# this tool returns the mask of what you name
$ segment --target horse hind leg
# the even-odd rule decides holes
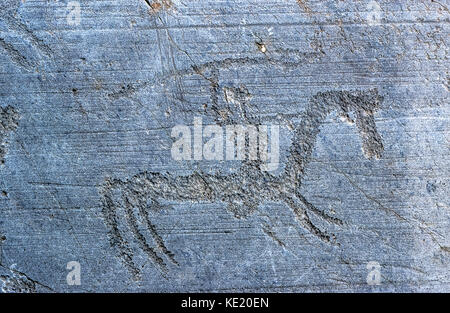
[[[110,241],[112,246],[117,248],[119,256],[123,263],[131,274],[134,280],[139,281],[142,277],[140,269],[134,261],[134,252],[125,238],[118,221],[119,221],[120,217],[117,213],[117,207],[111,196],[108,189],[103,195],[103,201],[104,205],[102,209],[106,224],[110,227],[109,233],[110,237]]]
[[[139,206],[139,212],[143,219],[147,229],[153,238],[156,243],[159,250],[175,265],[179,265],[179,264],[175,259],[175,255],[169,250],[168,249],[165,244],[164,241],[157,231],[156,227],[151,221],[148,212],[144,206]],[[157,200],[152,199],[151,202],[152,205],[157,207],[158,208],[162,208],[162,207]]]
[[[138,220],[136,217],[133,208],[136,206],[133,206],[129,198],[125,196],[124,202],[125,204],[125,210],[129,226],[132,233],[138,242],[141,249],[147,254],[150,259],[156,266],[161,272],[164,277],[165,277],[168,271],[167,265],[161,257],[157,253],[148,243],[145,236],[139,228],[138,224]]]
[[[166,247],[162,238],[158,233],[148,214],[151,211],[159,211],[162,207],[155,201],[151,201],[151,208],[148,208],[144,201],[151,197],[148,193],[144,192],[128,181],[110,179],[105,182],[100,191],[103,199],[103,207],[102,212],[105,218],[105,222],[110,229],[109,232],[111,244],[118,249],[120,258],[132,275],[134,279],[138,281],[142,279],[142,269],[149,260],[154,264],[164,278],[167,278],[168,268],[164,255],[172,263],[178,265],[173,254]],[[146,254],[148,258],[147,261],[139,256],[140,252]]]

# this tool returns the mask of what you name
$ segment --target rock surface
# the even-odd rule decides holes
[[[450,291],[449,187],[450,183],[448,35],[449,17],[447,1],[336,1],[276,0],[180,1],[176,0],[44,1],[3,0],[0,8],[0,289],[5,292],[114,292],[147,291],[151,292],[224,291],[297,292]],[[280,125],[280,164],[275,172],[260,171],[260,161],[174,160],[171,155],[173,126],[192,124],[195,117],[201,117],[204,124]],[[69,284],[72,260],[80,265],[80,283]]]

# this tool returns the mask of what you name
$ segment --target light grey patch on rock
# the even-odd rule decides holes
[[[11,106],[8,106],[4,108],[0,108],[0,164],[4,164],[4,157],[7,151],[7,138],[8,134],[16,129],[18,125],[19,115],[17,111]]]

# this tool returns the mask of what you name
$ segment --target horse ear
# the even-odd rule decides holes
[[[370,159],[374,157],[378,159],[381,158],[384,148],[381,136],[378,132],[377,129],[374,117],[374,113],[378,110],[380,104],[383,100],[383,97],[379,95],[377,89],[371,89],[361,98],[361,102],[356,104],[354,109],[356,116],[356,123],[362,142],[362,150],[366,158]]]
[[[378,94],[378,90],[375,88],[364,91],[340,91],[327,94],[326,100],[333,104],[337,109],[342,120],[352,125],[356,124],[362,143],[362,150],[366,158],[380,158],[384,149],[381,137],[377,130],[374,118],[374,114],[378,109],[383,100],[382,96]]]
[[[373,112],[358,111],[357,114],[356,123],[362,142],[362,150],[366,158],[370,159],[374,157],[378,159],[381,158],[384,148],[380,134],[378,133],[374,119]]]

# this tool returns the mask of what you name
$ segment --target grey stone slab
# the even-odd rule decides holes
[[[449,13],[447,1],[297,1],[293,0],[197,1],[81,1],[77,2],[4,0],[0,5],[0,282],[3,292],[105,292],[148,291],[152,292],[223,291],[301,292],[450,291],[449,249],[449,69],[448,54]],[[171,129],[178,124],[192,126],[195,117],[201,117],[204,124],[275,124],[280,126],[280,167],[274,172],[262,172],[257,161],[175,161],[171,155]],[[67,263],[73,261],[80,263],[81,285],[69,285]],[[381,276],[379,285],[368,284],[368,278],[374,261]],[[80,4],[80,21],[76,20],[76,3]]]

